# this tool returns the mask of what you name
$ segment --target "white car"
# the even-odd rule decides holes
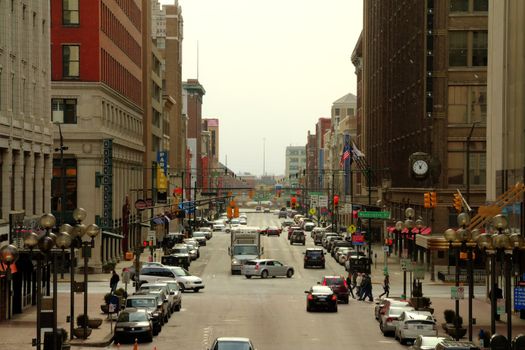
[[[294,270],[292,266],[285,265],[278,261],[274,259],[256,259],[247,261],[241,267],[241,274],[249,279],[253,276],[259,276],[263,279],[269,277],[285,276],[290,279],[294,274]]]
[[[169,266],[170,270],[175,274],[175,278],[179,285],[182,291],[188,290],[192,290],[195,292],[199,292],[199,290],[204,289],[205,286],[201,278],[196,276],[191,275],[187,270],[181,267],[175,266]]]
[[[409,305],[404,307],[390,307],[385,313],[381,315],[380,320],[380,329],[383,335],[394,334],[396,329],[399,318],[404,311],[414,311],[415,309]]]
[[[214,222],[213,227],[212,226],[213,231],[224,231],[226,227],[223,221],[222,220],[218,220]]]
[[[437,332],[436,321],[431,313],[427,311],[405,311],[400,316],[397,323],[395,333],[395,338],[399,340],[401,344],[405,344],[407,340],[412,341],[416,339],[419,335],[424,336],[437,336]]]

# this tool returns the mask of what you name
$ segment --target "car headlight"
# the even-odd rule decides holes
[[[233,259],[232,262],[232,264],[236,265],[240,265],[241,264],[239,260],[235,259]]]

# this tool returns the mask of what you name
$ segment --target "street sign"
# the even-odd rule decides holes
[[[353,233],[356,232],[356,226],[352,224],[353,225],[349,225],[347,229],[347,230],[349,233]]]
[[[412,269],[412,261],[409,259],[400,259],[401,270],[402,269],[404,271],[411,271]]]
[[[310,199],[310,205],[313,207],[317,207],[319,204],[319,197],[317,196],[311,196]]]
[[[141,199],[137,199],[139,200],[136,200],[135,205],[134,203],[136,209],[139,210],[144,210],[147,206],[145,201]]]
[[[525,310],[525,287],[515,287],[514,290],[514,309],[517,310]]]
[[[425,266],[423,265],[418,264],[415,262],[413,262],[413,267],[414,275],[413,275],[415,279],[419,279],[421,280],[425,278]]]
[[[319,196],[319,206],[322,207],[328,207],[328,196],[324,195],[323,196]]]
[[[390,212],[388,211],[359,211],[358,213],[358,217],[361,218],[380,219],[389,219],[390,217]]]
[[[187,202],[182,202],[178,204],[179,209],[184,210],[189,210],[194,209],[195,205],[195,202],[191,201],[185,201]]]
[[[311,208],[309,211],[310,216],[311,215],[315,215],[316,213],[316,209],[315,208]]]
[[[365,240],[363,239],[366,237],[362,234],[353,234],[352,237],[352,244],[355,245],[363,245],[365,244]]]
[[[457,286],[459,287],[453,286],[451,288],[451,299],[455,300],[459,300],[464,299],[464,287],[462,286]]]
[[[351,214],[352,210],[352,204],[348,203],[345,203],[344,206],[344,213],[347,214]]]
[[[389,246],[388,245],[384,245],[383,247],[383,251],[386,253],[390,252],[389,251]]]

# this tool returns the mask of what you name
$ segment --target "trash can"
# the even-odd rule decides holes
[[[57,342],[56,347],[54,343],[55,338],[53,332],[45,332],[44,335],[44,343],[43,350],[54,350],[61,349],[62,347],[63,341],[66,336],[65,335],[66,331],[64,329],[60,328],[57,331],[56,340]]]

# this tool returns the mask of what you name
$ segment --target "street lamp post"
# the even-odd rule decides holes
[[[399,256],[402,257],[402,251],[405,249],[406,241],[405,237],[403,235],[403,239],[399,239],[403,229],[403,222],[401,221],[397,221],[395,225],[395,229],[398,235],[399,252],[400,252]],[[403,269],[403,299],[406,298],[406,269]]]
[[[0,250],[0,262],[1,262],[8,266],[5,270],[6,274],[7,288],[7,317],[11,319],[11,265],[17,261],[18,257],[18,249],[13,245],[4,245]]]

